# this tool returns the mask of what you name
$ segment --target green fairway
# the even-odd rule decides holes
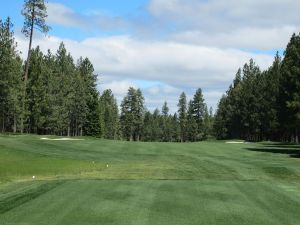
[[[197,225],[201,224],[206,225],[300,225],[300,145],[283,145],[272,143],[248,144],[228,144],[222,141],[195,143],[144,143],[122,142],[86,138],[80,141],[67,141],[41,140],[39,136],[0,136],[0,225],[92,225],[97,224],[110,225]]]

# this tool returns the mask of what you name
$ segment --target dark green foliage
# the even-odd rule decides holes
[[[270,140],[277,140],[298,142],[300,121],[300,36],[294,34],[288,44],[283,59],[277,54],[272,66],[267,71],[261,71],[252,59],[237,71],[234,81],[220,101],[216,115],[213,116],[212,108],[208,111],[201,89],[197,89],[189,104],[184,92],[180,95],[177,114],[171,115],[166,101],[163,106],[161,112],[157,109],[153,113],[145,110],[143,93],[138,89],[130,88],[121,105],[121,115],[119,116],[117,103],[111,91],[106,89],[100,97],[97,88],[97,80],[92,63],[86,58],[80,58],[75,65],[73,58],[62,43],[54,56],[50,51],[45,55],[39,48],[31,49],[33,29],[37,28],[46,33],[49,29],[45,22],[47,15],[45,2],[41,0],[26,0],[22,14],[26,17],[23,30],[25,35],[30,37],[28,58],[25,65],[25,72],[24,83],[22,77],[24,67],[17,51],[12,30],[12,25],[9,18],[4,22],[0,21],[0,114],[1,132],[23,132],[41,134],[50,134],[74,136],[85,135],[114,139],[122,138],[128,140],[141,141],[159,141],[168,142],[173,141],[190,142],[206,140],[214,134],[218,139],[231,138],[239,138],[251,141]]]
[[[140,89],[135,89],[131,87],[128,91],[127,96],[125,96],[122,102],[121,107],[121,115],[120,119],[122,130],[123,138],[131,141],[136,140],[134,141],[139,141],[141,138],[143,129],[144,115],[145,111],[144,102],[144,98]]]
[[[163,118],[158,109],[156,109],[155,111],[154,109],[153,115],[151,112],[147,111],[145,114],[143,130],[143,136],[142,140],[145,141],[149,142],[150,141],[164,141],[165,137],[163,137]]]
[[[76,102],[80,98],[85,98],[84,104],[81,105],[82,110],[81,111],[81,117],[82,123],[83,131],[85,135],[96,136],[98,137],[102,135],[101,128],[102,125],[100,115],[100,110],[99,93],[97,89],[97,75],[94,74],[94,68],[92,64],[88,58],[79,60],[77,68],[80,74],[82,85],[82,92],[84,93],[79,93],[78,98],[76,98]]]
[[[53,134],[73,136],[86,135],[97,136],[101,135],[101,129],[99,106],[99,96],[96,85],[97,78],[93,73],[94,71],[93,66],[88,59],[79,59],[76,66],[72,57],[67,51],[63,43],[62,43],[54,57],[49,50],[46,56],[40,51],[39,47],[32,51],[31,61],[30,63],[28,84],[26,90],[26,107],[28,110],[28,119],[26,122],[25,131],[40,134]]]
[[[31,67],[29,71],[29,75],[30,75],[26,92],[27,92],[26,96],[27,102],[26,100],[27,105],[26,109],[28,109],[27,115],[28,119],[26,125],[28,132],[39,133],[45,133],[42,129],[46,125],[47,121],[47,113],[51,111],[49,101],[49,95],[47,85],[50,79],[51,73],[48,73],[47,66],[43,53],[40,50],[38,46],[36,49],[32,50],[31,61]]]
[[[283,60],[282,61],[278,53],[275,57],[273,64],[268,70],[261,72],[258,66],[256,66],[253,60],[243,66],[243,71],[239,70],[233,83],[227,92],[220,101],[215,118],[214,132],[219,139],[230,138],[242,138],[250,141],[269,140],[276,140],[298,142],[300,122],[300,41],[300,36],[294,34],[290,42],[287,47]]]
[[[20,119],[23,114],[21,106],[22,98],[23,94],[22,69],[22,62],[16,49],[16,44],[13,35],[11,22],[9,17],[5,22],[0,21],[0,125],[1,123],[0,132],[17,132],[20,128]]]
[[[157,109],[153,113],[145,111],[143,94],[140,89],[130,88],[121,105],[121,114],[119,118],[117,102],[111,91],[106,89],[100,97],[97,88],[97,80],[92,63],[86,58],[80,58],[76,63],[62,42],[56,54],[52,54],[49,49],[46,55],[37,47],[29,52],[30,56],[26,63],[27,70],[24,83],[22,79],[23,65],[18,54],[11,29],[12,26],[9,19],[5,23],[1,23],[1,58],[0,67],[1,103],[0,108],[1,132],[23,132],[39,134],[50,134],[72,136],[80,136],[85,135],[101,137],[109,139],[117,139],[121,137],[128,140],[159,141],[167,142],[188,141],[197,141],[205,139],[211,122],[208,116],[201,89],[196,92],[194,99],[190,104],[188,114],[187,109],[187,100],[184,92],[180,97],[178,114],[171,115],[166,101],[162,108],[162,114]],[[46,8],[38,1],[29,1],[24,5],[38,4],[34,7],[40,7],[41,13],[36,16],[41,16],[40,21],[33,19],[40,26],[45,26]],[[33,33],[31,28],[27,26],[25,33]],[[31,17],[25,17],[27,25]],[[49,27],[44,27],[46,32]],[[33,10],[27,8],[23,10]]]
[[[26,37],[29,37],[31,32],[32,32],[32,26],[37,29],[44,33],[46,33],[49,31],[50,27],[46,25],[47,11],[46,5],[44,0],[25,0],[24,2],[24,6],[22,11],[22,15],[23,15],[25,19],[23,28],[22,32],[24,33]]]
[[[186,94],[184,92],[180,95],[179,99],[178,108],[178,113],[180,128],[180,136],[181,142],[183,142],[187,141],[187,101]]]
[[[166,101],[164,102],[161,113],[158,109],[155,109],[153,113],[149,111],[144,112],[143,126],[137,130],[141,131],[140,139],[137,139],[134,132],[138,123],[135,122],[135,118],[140,118],[135,116],[134,111],[131,105],[135,100],[136,90],[132,88],[130,88],[127,95],[123,100],[121,107],[121,125],[124,139],[131,140],[140,140],[148,142],[193,142],[207,139],[212,133],[213,120],[212,109],[210,114],[208,113],[207,108],[202,95],[201,89],[198,89],[198,94],[201,93],[199,102],[200,107],[201,119],[199,123],[197,123],[197,115],[194,110],[199,108],[194,106],[194,101],[190,101],[187,107],[187,99],[185,93],[181,94],[178,105],[178,116],[176,113],[173,115],[169,114],[169,108]]]
[[[29,41],[28,54],[25,69],[25,74],[24,79],[26,83],[28,76],[30,60],[34,29],[38,29],[41,32],[46,34],[50,29],[50,27],[46,25],[47,12],[47,8],[44,0],[25,0],[22,12],[21,12],[24,17],[24,25],[22,29],[22,34],[23,32],[26,37],[29,37]]]
[[[100,99],[101,122],[102,126],[102,136],[107,139],[118,139],[119,135],[120,135],[119,130],[119,120],[118,107],[117,102],[111,90],[105,90],[101,96]]]
[[[169,108],[166,101],[164,104],[162,108],[162,117],[161,119],[162,123],[161,127],[162,133],[162,140],[166,142],[172,141],[172,126],[171,121],[172,119],[169,114]]]
[[[207,107],[205,103],[201,88],[198,88],[190,104],[191,110],[191,115],[196,123],[197,127],[195,136],[195,140],[201,141],[200,140],[206,139],[208,130],[207,131],[206,126],[209,124],[205,124],[209,122],[210,121],[205,120],[207,115]]]
[[[233,85],[230,85],[229,89],[226,94],[221,98],[215,120],[215,133],[219,139],[228,138],[242,138],[253,141],[260,140],[262,132],[262,114],[264,111],[264,107],[261,103],[265,87],[263,85],[264,77],[261,73],[259,67],[255,65],[254,61],[251,59],[249,63],[244,65],[243,70],[239,69],[234,80]]]
[[[187,121],[187,139],[192,142],[198,140],[199,131],[199,127],[196,118],[194,116],[194,108],[193,101],[190,101],[188,106]],[[202,124],[202,121],[201,122]]]
[[[213,127],[214,121],[213,110],[211,106],[209,111],[208,112],[207,107],[205,104],[204,115],[203,126],[203,130],[204,136],[202,140],[204,139],[204,140],[212,137],[213,135]]]
[[[44,0],[25,0],[22,12],[21,12],[24,17],[24,25],[22,29],[22,33],[27,37],[29,37],[29,41],[28,52],[27,58],[25,66],[24,81],[23,95],[22,104],[21,129],[22,134],[24,130],[24,123],[26,119],[30,119],[28,116],[28,111],[26,99],[28,77],[30,61],[31,61],[32,47],[34,29],[38,29],[41,32],[45,34],[49,31],[50,27],[46,25],[47,12],[47,8]],[[27,127],[27,130],[31,128]]]
[[[294,34],[288,44],[285,52],[285,56],[282,63],[280,82],[280,98],[279,102],[280,108],[280,116],[281,128],[284,129],[286,137],[291,137],[292,141],[299,142],[300,122],[300,34],[296,35]]]
[[[218,109],[214,119],[214,127],[213,125],[214,130],[214,134],[216,138],[221,139],[227,139],[225,138],[229,137],[228,122],[228,113],[227,107],[228,103],[227,96],[225,95],[223,95],[219,102],[218,107]]]
[[[0,22],[0,38],[1,43],[0,60],[0,94],[1,102],[0,106],[1,132],[10,132],[25,131],[29,133],[67,135],[71,136],[82,135],[101,136],[101,124],[99,100],[99,94],[97,90],[97,78],[94,74],[93,66],[89,60],[81,58],[76,66],[72,57],[67,51],[63,44],[60,45],[56,55],[52,55],[49,50],[46,56],[40,51],[39,47],[33,49],[30,59],[31,66],[28,71],[28,75],[27,86],[22,80],[22,62],[18,54],[11,29],[12,26],[9,19],[5,22]],[[26,118],[25,122],[22,118]]]

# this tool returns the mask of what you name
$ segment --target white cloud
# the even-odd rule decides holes
[[[83,9],[82,12],[78,12],[62,4],[49,2],[48,5],[48,12],[49,16],[48,21],[51,24],[55,24],[87,30],[100,31],[127,31],[139,38],[146,39],[159,40],[163,37],[167,40],[195,44],[225,48],[247,48],[265,50],[276,49],[286,45],[288,39],[292,33],[300,31],[300,18],[297,11],[300,7],[300,1],[290,0],[283,1],[281,0],[212,0],[208,1],[192,0],[149,0],[147,6],[142,8],[147,11],[133,11],[131,15],[123,16],[112,16],[98,9]]]
[[[161,30],[168,30],[168,34],[166,39],[209,46],[228,48],[249,48],[257,50],[266,50],[277,49],[286,45],[289,38],[292,34],[300,32],[300,19],[299,15],[300,1],[290,0],[283,1],[279,0],[211,0],[207,1],[197,0],[151,0],[148,5],[148,9],[151,14],[156,19],[156,24],[160,24]],[[174,29],[167,29],[172,26]]]
[[[47,21],[50,23],[58,24],[66,26],[75,27],[84,27],[86,24],[82,19],[81,17],[76,15],[76,14],[73,10],[69,8],[64,5],[57,3],[49,3],[47,4],[47,8],[48,16]]]
[[[104,74],[107,75],[133,79],[160,81],[175,86],[189,86],[193,87],[204,86],[210,86],[231,80],[236,70],[251,58],[253,58],[264,68],[270,65],[271,61],[273,60],[273,56],[249,53],[238,50],[230,49],[224,49],[172,42],[150,42],[138,40],[125,36],[120,37],[100,38],[87,39],[70,48],[78,51],[83,50],[81,53],[87,53],[92,60],[97,63],[96,68]]]
[[[86,30],[97,29],[103,29],[107,30],[116,29],[123,29],[123,27],[127,27],[128,25],[124,18],[118,17],[110,16],[96,9],[92,10],[88,13],[79,13],[64,5],[59,3],[53,3],[49,2],[47,5],[47,9],[48,15],[47,21],[51,24],[55,24],[62,25],[67,27],[71,27],[78,28]]]
[[[165,84],[163,85],[155,85],[150,87],[146,89],[146,92],[152,95],[156,95],[161,94],[163,95],[178,93],[180,92],[180,89],[177,88],[170,85]]]
[[[103,90],[111,89],[114,94],[114,95],[119,96],[125,96],[129,88],[132,87],[137,88],[137,87],[134,82],[126,80],[116,80],[106,83],[102,83],[104,84],[100,86],[100,89]]]
[[[230,32],[217,33],[213,35],[197,30],[192,30],[174,34],[174,35],[169,38],[180,42],[198,44],[208,46],[216,46],[224,48],[243,48],[264,50],[284,48],[287,44],[289,40],[293,33],[297,33],[300,29],[300,27],[290,26],[283,26],[285,27],[273,28],[243,28],[236,30],[228,31]]]
[[[151,0],[148,6],[149,10],[155,17],[175,22],[186,27],[194,27],[203,28],[206,30],[220,30],[235,29],[238,27],[258,27],[290,25],[299,25],[300,21],[298,14],[298,10],[300,6],[300,1],[290,0],[242,0],[212,0],[208,1],[192,0]]]

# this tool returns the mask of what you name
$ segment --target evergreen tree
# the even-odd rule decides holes
[[[275,57],[273,64],[268,70],[261,72],[258,66],[257,67],[252,59],[249,63],[244,65],[243,71],[239,70],[233,82],[229,89],[220,101],[216,115],[214,119],[214,131],[217,138],[244,138],[251,141],[268,140],[283,140],[287,141],[291,135],[293,141],[297,141],[298,125],[297,114],[299,110],[297,103],[299,89],[297,89],[297,78],[299,77],[296,72],[299,67],[298,60],[293,61],[293,57],[297,56],[297,47],[291,45],[294,47],[288,46],[287,51],[288,52],[289,47],[293,53],[286,54],[283,62],[278,54]],[[294,35],[291,42],[295,42]],[[284,62],[287,63],[284,68]],[[291,121],[294,119],[293,124]],[[292,99],[290,102],[288,99]]]
[[[47,10],[46,5],[44,0],[25,0],[24,2],[24,6],[22,11],[22,15],[23,15],[25,19],[24,24],[22,31],[26,37],[29,37],[29,42],[28,53],[25,70],[25,74],[24,78],[26,82],[28,78],[28,76],[29,64],[31,55],[31,51],[33,38],[34,29],[37,29],[42,32],[46,34],[49,31],[50,27],[46,25],[45,19],[47,18]]]
[[[84,88],[85,92],[84,95],[86,98],[86,116],[85,123],[81,124],[83,125],[83,130],[85,135],[95,136],[98,137],[102,135],[101,131],[101,127],[103,127],[103,123],[102,125],[100,115],[100,110],[99,93],[97,89],[97,75],[94,74],[94,68],[92,64],[88,58],[84,58],[86,59],[80,59],[79,61],[79,65],[78,67],[80,75],[84,83]]]
[[[228,137],[235,138],[243,138],[242,122],[242,118],[243,104],[243,99],[241,95],[243,85],[242,82],[242,72],[240,68],[239,68],[236,74],[235,78],[233,82],[233,85],[230,86],[228,91],[227,92],[228,99],[227,112],[227,121]]]
[[[274,60],[273,64],[268,70],[263,72],[262,77],[260,81],[260,89],[261,94],[260,103],[260,121],[262,122],[261,129],[261,133],[262,139],[270,140],[274,140],[279,139],[280,135],[278,115],[278,110],[279,88],[279,84],[280,86],[279,80],[281,76],[280,69],[281,71],[281,58],[277,53]]]
[[[146,111],[145,113],[144,120],[143,138],[143,141],[149,142],[154,141],[153,138],[153,117],[150,111]]]
[[[172,131],[171,134],[172,139],[170,139],[174,142],[178,142],[181,141],[181,133],[179,120],[177,114],[175,113],[172,117],[170,114],[169,119],[170,119],[171,131]]]
[[[162,119],[161,117],[162,122],[161,126],[162,132],[162,141],[168,142],[171,141],[172,137],[171,136],[171,122],[169,116],[169,108],[166,101],[164,104],[162,108]]]
[[[44,126],[45,122],[45,117],[43,114],[47,103],[46,100],[46,93],[47,89],[45,88],[48,82],[47,75],[45,70],[46,70],[47,65],[45,65],[45,61],[43,53],[40,50],[38,46],[36,49],[32,50],[30,61],[31,67],[28,72],[29,76],[27,90],[26,89],[27,95],[26,93],[27,101],[28,116],[27,127],[29,132],[39,134]]]
[[[280,118],[283,130],[285,130],[286,136],[290,136],[293,142],[299,142],[300,112],[300,35],[293,34],[291,39],[287,46],[282,64],[281,70],[282,74],[280,81],[280,111],[281,109]]]
[[[5,22],[0,21],[0,107],[1,129],[2,132],[12,131],[16,133],[20,124],[20,120],[22,116],[21,103],[23,91],[22,78],[22,62],[16,49],[17,46],[13,37],[12,24],[9,17]]]
[[[121,116],[120,120],[122,128],[123,136],[125,138],[128,140],[133,141],[133,140],[138,141],[142,138],[143,125],[145,108],[144,105],[144,98],[140,89],[137,90],[131,87],[128,91],[127,95],[124,98],[121,105]]]
[[[228,118],[227,103],[227,96],[225,95],[223,95],[218,104],[218,106],[214,121],[214,134],[217,139],[225,139],[229,137],[228,134],[227,122]]]
[[[134,123],[135,130],[134,133],[135,140],[138,141],[141,139],[141,136],[143,128],[144,115],[145,111],[144,102],[144,98],[140,89],[138,89],[136,90],[135,99],[134,97],[135,102],[133,103]]]
[[[209,112],[206,105],[205,107],[204,114],[203,126],[204,128],[204,139],[206,139],[210,137],[211,137],[211,136],[213,132],[212,133],[213,125],[213,116],[212,109],[211,107]]]
[[[71,136],[71,130],[72,110],[74,109],[75,97],[74,80],[73,82],[75,71],[75,67],[72,56],[68,54],[66,49],[63,43],[61,43],[56,56],[56,68],[54,72],[56,77],[57,82],[56,88],[57,93],[55,97],[56,101],[56,109],[54,112],[54,118],[57,118],[57,124],[56,131],[62,135],[66,135]]]
[[[45,20],[47,17],[47,9],[44,0],[25,0],[22,12],[22,14],[24,17],[24,25],[22,30],[23,34],[27,37],[29,37],[29,41],[28,52],[25,68],[24,81],[24,89],[22,106],[23,114],[22,112],[21,123],[21,132],[23,132],[24,127],[24,123],[26,112],[26,93],[29,68],[31,53],[34,29],[38,29],[40,31],[45,34],[49,31],[50,27],[46,25]]]
[[[186,94],[183,92],[180,96],[178,106],[178,111],[180,127],[180,134],[181,142],[185,142],[187,139],[187,103]]]
[[[196,92],[191,103],[191,112],[193,115],[195,122],[196,120],[197,127],[196,136],[196,140],[203,140],[205,136],[204,129],[204,120],[206,104],[205,104],[201,88],[198,88]]]
[[[100,108],[102,120],[103,128],[103,137],[107,139],[117,139],[118,137],[119,122],[118,115],[118,108],[116,100],[113,95],[111,90],[109,89],[110,90],[105,90],[100,98]]]
[[[259,119],[259,98],[260,100],[259,93],[256,89],[258,83],[258,77],[262,75],[259,68],[251,58],[249,64],[246,63],[243,68],[243,87],[241,91],[241,100],[242,98],[241,107],[242,107],[241,116],[242,124],[244,132],[244,139],[251,141],[255,141],[259,139],[260,129],[261,125],[261,121]]]
[[[192,142],[197,141],[198,136],[199,132],[199,128],[196,120],[194,116],[194,108],[193,101],[190,101],[188,106],[187,119],[187,139]]]
[[[124,138],[129,141],[132,141],[133,139],[133,125],[132,120],[133,120],[132,116],[129,96],[125,96],[121,104],[121,110],[120,121],[122,133],[123,138]]]

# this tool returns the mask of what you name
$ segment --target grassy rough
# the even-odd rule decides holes
[[[300,172],[299,145],[281,145],[274,143],[248,144],[227,144],[221,141],[183,144],[177,143],[131,143],[92,139],[78,142],[74,141],[43,141],[37,136],[0,136],[0,224],[7,225],[39,224],[44,225],[64,224],[89,225],[97,224],[114,225],[169,225],[209,224],[216,225],[222,224],[239,225],[300,225]],[[37,176],[34,181],[31,176]]]

